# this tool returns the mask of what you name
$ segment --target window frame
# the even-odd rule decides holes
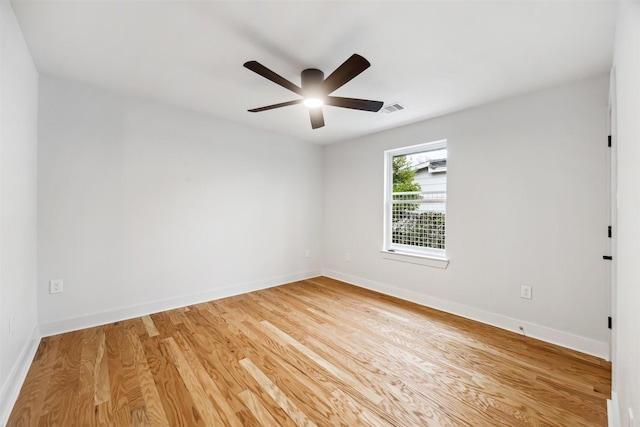
[[[448,265],[446,253],[446,243],[444,249],[426,248],[396,243],[392,243],[392,216],[393,194],[393,158],[399,156],[415,154],[447,148],[447,139],[441,139],[436,141],[418,144],[384,151],[384,199],[383,230],[383,247],[381,251],[383,258],[444,268]],[[446,241],[447,228],[445,226],[445,243]],[[445,216],[446,214],[446,202],[445,200]]]

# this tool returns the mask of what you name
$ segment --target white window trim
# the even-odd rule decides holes
[[[447,147],[447,139],[435,141],[434,142],[426,143],[395,149],[385,151],[384,166],[384,180],[385,184],[384,189],[384,224],[383,247],[381,251],[382,257],[386,259],[423,265],[441,268],[447,268],[449,261],[446,256],[446,249],[438,249],[428,248],[420,249],[392,243],[391,230],[391,195],[393,192],[393,184],[390,171],[394,157],[441,149]]]
[[[403,262],[445,269],[448,267],[449,259],[433,256],[405,252],[401,252],[385,250],[381,250],[380,252],[383,259]]]

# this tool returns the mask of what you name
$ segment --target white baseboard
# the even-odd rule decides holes
[[[275,277],[263,280],[241,283],[228,286],[209,291],[156,301],[134,306],[72,318],[61,320],[40,325],[40,332],[43,337],[102,325],[186,306],[241,294],[319,276],[322,274],[320,270],[310,271]]]
[[[528,336],[547,342],[555,344],[608,360],[609,356],[609,345],[603,342],[542,326],[494,313],[489,312],[469,306],[386,284],[381,283],[339,272],[330,270],[323,270],[323,275],[338,280],[425,306],[514,332],[519,333],[519,326],[524,328]]]
[[[6,383],[2,385],[0,393],[0,425],[5,426],[8,420],[12,409],[18,397],[20,390],[28,372],[29,368],[38,348],[40,340],[40,335],[38,326],[36,325],[33,330],[29,339],[25,344],[21,351],[19,356],[11,370]]]
[[[617,394],[616,392],[612,392],[610,400],[607,400],[608,427],[621,427],[620,418],[620,414],[619,410]]]

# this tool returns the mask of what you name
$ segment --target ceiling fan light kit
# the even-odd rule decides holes
[[[306,97],[303,102],[306,107],[311,108],[318,108],[324,105],[324,101],[320,98],[310,97]]]
[[[274,104],[248,110],[250,112],[259,112],[302,103],[309,108],[311,127],[316,129],[324,126],[324,118],[321,106],[326,105],[372,112],[378,112],[383,105],[384,102],[361,99],[330,96],[330,94],[354,78],[368,68],[371,64],[364,58],[358,54],[354,54],[325,79],[322,70],[312,68],[303,70],[301,74],[301,86],[298,86],[264,66],[256,61],[245,62],[244,67],[281,86],[301,96],[301,99]]]

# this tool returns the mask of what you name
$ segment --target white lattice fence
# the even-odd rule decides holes
[[[445,249],[445,226],[446,218],[445,214],[446,198],[446,192],[401,192],[393,193],[392,212],[392,243],[405,245],[438,249]]]

